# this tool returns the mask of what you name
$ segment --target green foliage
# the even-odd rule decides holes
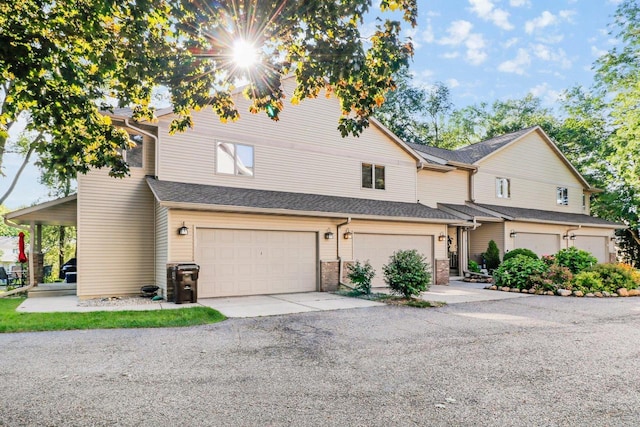
[[[494,281],[497,286],[502,286],[513,287],[521,289],[528,289],[532,287],[531,278],[535,276],[541,276],[548,271],[548,267],[543,261],[523,255],[518,255],[503,262],[493,273]]]
[[[407,298],[418,295],[422,292],[428,290],[431,280],[430,265],[426,262],[426,258],[415,250],[400,250],[395,252],[390,258],[388,264],[383,266],[383,270],[386,282],[394,293],[400,294]]]
[[[616,290],[621,288],[632,289],[636,289],[640,284],[635,281],[636,276],[632,267],[622,264],[598,264],[589,269],[589,271],[597,273],[601,278],[603,286],[603,290],[610,292],[616,292]]]
[[[348,266],[348,272],[347,276],[351,282],[351,283],[355,285],[355,289],[364,294],[371,294],[371,281],[375,275],[375,271],[367,259],[363,265],[358,259],[354,264]]]
[[[503,258],[503,262],[518,255],[522,255],[527,256],[534,259],[538,259],[539,258],[537,254],[530,250],[525,248],[517,248],[505,253],[505,254]]]
[[[183,308],[172,310],[124,311],[101,311],[80,313],[76,312],[70,313],[61,312],[55,313],[17,313],[16,308],[25,300],[22,298],[0,298],[0,333],[15,332],[48,331],[84,329],[142,328],[165,327],[180,327],[216,323],[226,319],[219,311],[206,307]]]
[[[494,240],[489,240],[487,251],[482,255],[487,265],[487,269],[491,271],[497,268],[500,264],[500,255],[498,246]]]
[[[585,294],[591,292],[599,292],[604,290],[603,283],[600,274],[594,271],[582,271],[575,276],[573,280],[573,289],[581,291]]]
[[[597,264],[597,259],[587,251],[581,250],[575,247],[572,247],[563,249],[558,252],[555,257],[556,263],[562,266],[569,268],[573,274],[577,274]]]
[[[17,237],[20,230],[16,228],[7,226],[2,219],[9,210],[5,206],[0,204],[0,236]]]
[[[474,261],[469,259],[468,266],[469,271],[473,272],[478,273],[481,271],[480,267],[477,262]]]

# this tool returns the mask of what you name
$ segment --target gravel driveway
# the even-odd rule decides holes
[[[221,425],[262,426],[284,425],[387,426],[394,425],[537,426],[640,426],[640,298],[598,300],[541,296],[488,302],[459,304],[429,310],[389,306],[249,319],[233,319],[213,325],[180,329],[106,330],[16,334],[0,334],[0,425],[119,425],[128,426]]]

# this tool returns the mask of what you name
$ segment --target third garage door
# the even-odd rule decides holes
[[[385,286],[382,266],[388,264],[390,256],[397,250],[415,249],[424,256],[432,268],[433,273],[433,236],[399,235],[374,234],[358,233],[354,234],[353,248],[354,260],[358,260],[361,262],[369,261],[375,270],[376,274],[372,282],[372,286],[380,287]]]
[[[525,233],[517,233],[515,240],[515,248],[523,248],[530,249],[539,256],[555,254],[560,250],[560,236],[556,234],[547,234]]]
[[[198,284],[199,297],[233,296],[315,291],[317,279],[316,233],[311,232],[254,230],[225,229],[197,229],[196,262],[201,266]]]
[[[591,253],[591,254],[597,258],[600,263],[608,262],[608,257],[607,238],[602,236],[589,236],[579,235],[575,237],[574,245],[579,249],[581,249]]]

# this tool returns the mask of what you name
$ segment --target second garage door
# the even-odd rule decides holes
[[[608,262],[608,257],[607,238],[600,236],[583,236],[577,235],[574,243],[577,248],[589,252],[598,259],[599,262],[602,263]]]
[[[515,248],[523,248],[530,249],[539,256],[556,254],[560,248],[560,236],[555,234],[518,233],[515,238]]]
[[[235,296],[315,291],[317,279],[316,266],[317,266],[316,233],[311,232],[254,230],[222,229],[198,229],[196,236],[196,262],[201,266],[198,287],[199,297]]]
[[[358,260],[361,262],[369,261],[375,270],[376,274],[372,282],[372,286],[378,287],[385,286],[382,266],[388,264],[390,256],[397,250],[415,249],[420,253],[425,256],[427,261],[431,265],[433,274],[433,236],[395,235],[376,234],[356,233],[354,237],[353,246],[353,250],[354,260]]]

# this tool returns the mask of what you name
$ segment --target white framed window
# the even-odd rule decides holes
[[[130,134],[129,138],[134,145],[134,147],[128,149],[123,152],[124,159],[130,167],[135,168],[139,168],[143,167],[143,136]]]
[[[216,172],[219,174],[226,174],[240,176],[254,176],[254,147],[249,145],[220,141],[216,141]]]
[[[510,198],[510,179],[506,178],[502,178],[498,177],[497,179],[496,177],[496,197],[499,198]]]
[[[586,194],[583,193],[582,196],[582,207],[583,211],[586,211]]]
[[[568,205],[568,189],[565,187],[557,187],[557,204],[560,205]]]
[[[377,165],[369,163],[362,163],[362,188],[367,188],[384,190],[386,185],[385,176],[385,166]]]

